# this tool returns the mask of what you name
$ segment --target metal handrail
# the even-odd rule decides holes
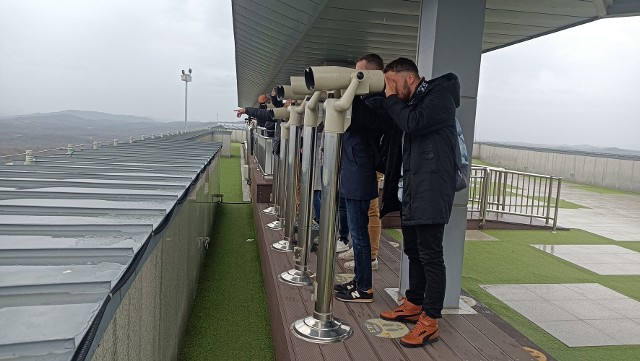
[[[273,172],[273,137],[267,137],[267,129],[262,127],[257,127],[253,130],[255,131],[254,136],[255,147],[254,148],[254,154],[261,171],[264,176],[271,176]]]
[[[557,227],[558,212],[562,179],[559,177],[507,170],[507,169],[482,166],[473,166],[471,170],[468,206],[468,212],[478,214],[481,221],[480,228],[485,225],[488,213],[513,215],[529,217],[532,223],[534,218],[544,219],[547,225],[553,220],[552,228],[554,232]],[[555,190],[555,201],[553,196]]]

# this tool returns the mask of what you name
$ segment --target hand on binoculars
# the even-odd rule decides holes
[[[385,96],[387,97],[391,95],[395,95],[397,91],[397,85],[395,81],[390,79],[385,76]]]
[[[245,108],[239,108],[234,110],[236,112],[236,116],[239,118],[241,115],[246,114]]]

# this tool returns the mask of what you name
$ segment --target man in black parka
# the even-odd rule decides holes
[[[398,321],[418,321],[412,331],[401,339],[401,344],[408,347],[419,347],[437,340],[439,336],[437,319],[441,317],[445,293],[446,277],[443,253],[443,236],[445,224],[449,221],[453,204],[456,177],[455,162],[456,133],[455,114],[460,102],[460,86],[457,76],[451,73],[429,80],[420,77],[415,62],[405,58],[399,58],[385,66],[386,97],[382,105],[395,125],[387,158],[381,216],[392,211],[401,210],[404,251],[409,260],[409,286],[404,303],[399,308],[381,313],[383,319]],[[398,184],[401,179],[402,195],[398,191]]]

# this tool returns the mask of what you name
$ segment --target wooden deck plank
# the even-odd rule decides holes
[[[481,315],[465,315],[464,318],[485,335],[498,347],[505,353],[515,360],[536,360],[531,355],[524,351],[522,347],[516,341],[509,337],[501,337],[505,334],[500,329],[486,318]]]
[[[448,315],[447,322],[452,326],[470,343],[483,355],[490,360],[512,360],[512,358],[507,355],[486,336],[476,328],[466,319],[460,315]],[[506,335],[502,334],[504,338]],[[475,315],[481,317],[481,315]]]
[[[294,267],[292,254],[277,252],[270,249],[271,244],[283,238],[283,232],[267,230],[264,225],[274,220],[273,216],[262,213],[267,204],[254,204],[254,214],[261,257],[263,275],[270,313],[272,333],[278,360],[302,360],[306,361],[327,360],[463,360],[531,360],[530,356],[523,351],[518,343],[509,337],[482,315],[465,316],[447,315],[441,321],[441,340],[424,348],[409,349],[400,345],[399,340],[379,338],[364,331],[361,324],[367,319],[379,317],[380,312],[397,306],[395,300],[385,292],[385,288],[397,287],[400,270],[401,247],[395,248],[388,242],[396,240],[383,232],[379,254],[379,269],[373,273],[374,293],[374,302],[365,304],[344,303],[334,299],[333,310],[336,317],[348,322],[353,329],[355,335],[344,342],[324,345],[307,342],[294,336],[288,328],[295,321],[313,314],[314,303],[311,299],[311,288],[290,286],[278,280],[279,274]],[[309,259],[309,268],[315,272],[317,259],[313,252]],[[344,269],[342,260],[336,263],[336,273],[353,273]],[[410,329],[414,324],[407,324]]]

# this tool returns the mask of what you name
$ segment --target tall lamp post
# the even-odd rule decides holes
[[[185,130],[187,130],[187,96],[188,82],[192,82],[192,75],[191,77],[192,70],[193,69],[189,68],[188,73],[183,70],[182,71],[181,80],[185,82]]]

